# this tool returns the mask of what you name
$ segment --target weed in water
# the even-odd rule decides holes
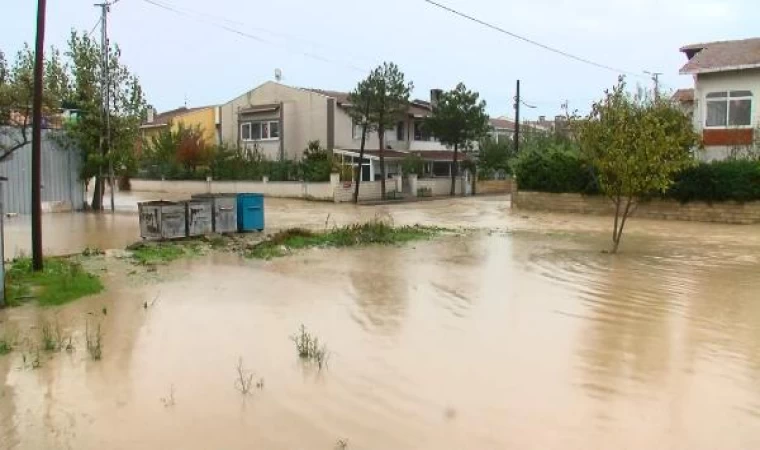
[[[60,325],[57,320],[53,322],[44,321],[41,326],[41,336],[43,349],[48,352],[57,352],[61,350],[64,339],[61,332]]]
[[[6,336],[0,338],[0,356],[6,355],[13,351],[14,345],[13,341],[9,340]]]
[[[61,305],[76,299],[97,293],[103,290],[103,285],[97,276],[87,273],[77,261],[64,258],[49,258],[44,261],[44,270],[40,272],[33,271],[31,258],[18,258],[12,261],[6,275],[6,286],[8,286],[8,305],[17,306],[25,300],[32,298],[36,298],[41,306]]]
[[[335,450],[347,450],[348,448],[348,439],[338,439],[334,447]]]
[[[102,309],[102,313],[105,317],[107,314],[107,309],[108,308],[104,307]]]
[[[329,357],[329,353],[325,344],[320,346],[319,339],[315,336],[308,332],[304,325],[301,325],[297,334],[291,337],[291,338],[295,344],[299,358],[305,361],[316,363],[320,370],[324,367],[326,367]]]
[[[86,323],[85,337],[86,341],[86,346],[91,359],[96,361],[101,359],[102,355],[102,337],[101,326],[98,322],[98,324],[91,332],[89,322],[88,320]]]
[[[254,387],[259,390],[263,389],[264,381],[262,378],[254,382],[254,374],[250,371],[246,370],[244,366],[242,357],[240,357],[236,370],[237,372],[237,377],[234,384],[236,389],[244,395],[248,395],[252,391]]]
[[[106,254],[103,250],[96,247],[92,248],[88,247],[86,247],[82,253],[83,256],[98,256]]]
[[[132,245],[126,248],[132,252],[132,257],[138,264],[151,266],[158,264],[166,264],[186,256],[194,256],[200,253],[200,248],[198,243],[177,241],[178,242],[161,242],[157,243],[145,242],[140,242]]]
[[[173,383],[170,387],[170,389],[169,394],[165,397],[161,397],[161,402],[165,405],[163,406],[167,408],[175,406],[176,403],[175,398],[175,388]]]
[[[282,231],[271,236],[265,240],[248,248],[247,256],[260,259],[270,259],[287,255],[292,250],[314,247],[342,247],[372,245],[389,245],[423,239],[427,239],[442,231],[434,227],[412,226],[396,227],[382,220],[377,219],[367,223],[350,225],[343,227],[336,227],[331,230],[319,233],[299,228],[294,228]]]
[[[40,368],[42,364],[40,354],[39,348],[38,347],[31,351],[28,355],[25,351],[22,355],[23,368],[27,368],[36,369]]]

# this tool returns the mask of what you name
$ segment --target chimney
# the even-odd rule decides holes
[[[565,116],[561,115],[556,115],[555,118],[555,122],[562,122],[565,118]]]
[[[432,107],[435,108],[437,105],[440,97],[444,90],[440,89],[431,89],[430,94],[430,102]]]
[[[156,112],[155,108],[149,107],[147,111],[147,118],[146,122],[149,123],[153,123],[155,118]]]
[[[538,117],[538,121],[541,122],[545,122],[546,120],[546,116],[542,115],[541,115]]]

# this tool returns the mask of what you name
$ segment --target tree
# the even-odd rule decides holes
[[[507,174],[511,173],[510,162],[514,157],[514,147],[511,141],[506,139],[499,140],[489,136],[487,136],[479,142],[478,166],[479,174],[486,179],[493,179],[499,174]]]
[[[394,63],[386,62],[374,70],[365,81],[365,94],[369,100],[369,105],[366,121],[372,128],[377,130],[379,141],[379,154],[381,174],[381,183],[382,199],[386,199],[386,175],[384,155],[385,147],[385,131],[394,127],[407,111],[411,91],[414,87],[412,82],[406,83],[404,75]]]
[[[0,138],[4,138],[0,145],[0,161],[10,157],[14,152],[31,143],[32,107],[34,92],[33,78],[34,62],[34,51],[26,44],[23,49],[18,52],[10,68],[3,52],[0,50]],[[62,103],[67,95],[69,84],[66,67],[61,60],[60,54],[55,48],[51,48],[44,63],[45,67],[43,97],[43,116],[49,118],[59,112]]]
[[[691,149],[699,142],[689,117],[671,103],[646,93],[633,96],[627,93],[625,80],[622,76],[612,91],[606,91],[604,99],[592,105],[592,111],[582,120],[574,120],[582,154],[593,166],[599,187],[604,194],[608,196],[615,206],[612,253],[617,253],[628,216],[635,210],[639,198],[646,195],[665,192],[673,182],[674,175],[693,164]]]
[[[489,131],[489,118],[485,111],[486,101],[479,101],[479,94],[467,89],[463,83],[459,83],[454,90],[442,93],[433,109],[433,115],[426,120],[425,127],[444,144],[454,148],[454,154],[451,173],[451,196],[455,196],[455,183],[458,172],[458,153],[460,149],[465,149],[473,143],[482,139]]]
[[[146,106],[144,95],[138,78],[132,74],[120,61],[120,48],[108,46],[109,69],[110,101],[108,107],[108,117],[110,121],[110,143],[102,142],[106,127],[101,94],[102,82],[102,62],[100,46],[86,34],[73,31],[69,43],[69,48],[66,54],[71,60],[72,86],[70,105],[78,111],[79,119],[66,125],[66,141],[82,151],[84,162],[81,177],[86,180],[96,177],[91,206],[94,210],[103,210],[104,179],[103,174],[112,163],[115,175],[127,175],[135,168],[135,144],[139,138],[139,128]]]
[[[372,96],[370,76],[367,79],[360,81],[356,88],[349,95],[349,101],[352,106],[349,111],[354,123],[359,123],[362,127],[359,162],[356,169],[354,179],[355,179],[354,204],[358,203],[359,194],[367,135],[371,130],[372,125],[369,121],[369,115],[372,104]]]
[[[183,123],[179,123],[177,131],[177,145],[175,153],[177,162],[183,166],[186,172],[191,173],[195,173],[197,167],[209,164],[211,157],[211,150],[206,144],[203,131],[200,125],[192,127],[185,126]]]

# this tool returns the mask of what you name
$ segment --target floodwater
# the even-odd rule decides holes
[[[76,350],[44,357],[40,369],[26,368],[20,351],[0,358],[0,449],[332,449],[343,439],[349,449],[641,449],[760,449],[760,227],[633,220],[619,256],[600,253],[610,238],[608,218],[511,212],[507,198],[494,197],[373,207],[268,200],[269,224],[280,227],[302,224],[315,228],[384,215],[399,223],[428,223],[475,228],[474,232],[398,247],[310,251],[269,262],[245,261],[231,254],[214,254],[161,267],[159,280],[137,280],[117,265],[104,274],[108,291],[54,310],[27,306],[0,312],[0,325],[37,337],[40,321],[54,319],[74,338]],[[83,245],[119,245],[136,236],[135,214],[122,213],[107,219],[46,216],[49,247],[65,253]],[[321,371],[300,362],[290,338],[304,323],[330,350],[329,366]],[[103,360],[91,362],[84,347],[84,324],[100,322],[104,333]],[[245,397],[234,387],[240,358],[246,368],[264,380],[264,387]]]

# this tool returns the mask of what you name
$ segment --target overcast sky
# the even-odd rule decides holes
[[[515,80],[521,78],[523,98],[538,108],[522,112],[527,117],[558,114],[560,103],[568,99],[571,109],[583,109],[616,81],[617,74],[559,56],[443,11],[421,0],[387,0],[380,2],[361,0],[152,0],[185,12],[181,14],[157,7],[146,0],[120,0],[110,14],[110,35],[122,47],[123,61],[139,76],[151,102],[161,111],[187,103],[191,106],[222,103],[272,78],[277,67],[282,70],[287,85],[349,91],[372,68],[385,60],[396,62],[415,85],[415,98],[428,98],[429,88],[451,88],[460,80],[487,99],[490,115],[511,115]],[[531,39],[599,63],[639,74],[645,70],[663,73],[661,79],[665,88],[691,87],[691,77],[677,75],[686,58],[677,49],[684,44],[706,41],[747,38],[760,35],[760,3],[756,0],[540,0],[522,1],[486,0],[438,0],[444,4]],[[47,43],[63,48],[72,28],[90,31],[99,19],[99,10],[92,6],[95,0],[48,0]],[[0,46],[10,57],[26,42],[33,44],[36,9],[36,0],[0,0]],[[650,83],[644,74],[640,78],[628,76],[630,82]],[[244,36],[222,29],[219,25],[248,34]]]

